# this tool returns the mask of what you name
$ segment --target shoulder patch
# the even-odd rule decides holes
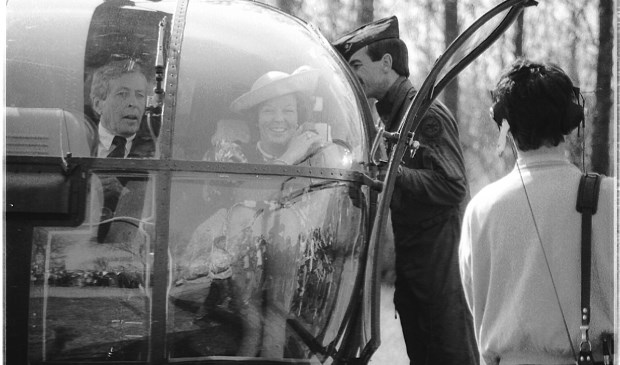
[[[421,135],[427,138],[432,139],[437,137],[443,132],[443,127],[441,123],[438,119],[434,118],[427,118],[429,119],[424,119],[421,123],[419,130]]]

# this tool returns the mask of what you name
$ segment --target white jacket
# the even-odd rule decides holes
[[[533,152],[520,153],[516,168],[505,177],[485,187],[469,203],[464,217],[459,253],[461,274],[467,300],[473,315],[475,330],[483,364],[567,364],[574,363],[561,313],[525,193],[525,186],[570,333],[575,351],[579,353],[580,333],[580,273],[581,215],[575,210],[578,186],[581,172],[565,158],[561,148],[544,148]],[[602,360],[600,341],[601,332],[613,330],[613,268],[614,246],[613,232],[614,202],[614,180],[605,177],[601,185],[597,214],[593,218],[592,247],[591,325],[590,334],[596,360]]]

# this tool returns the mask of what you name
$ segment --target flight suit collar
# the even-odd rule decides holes
[[[411,99],[415,94],[415,90],[409,79],[404,76],[400,76],[392,85],[383,98],[377,102],[376,107],[378,113],[385,125],[387,131],[393,131],[398,127],[396,119],[406,100]],[[412,89],[414,93],[409,94]]]

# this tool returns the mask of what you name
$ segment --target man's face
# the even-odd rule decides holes
[[[374,61],[373,62],[367,53],[367,47],[363,47],[352,55],[349,60],[349,64],[361,83],[364,91],[367,97],[379,99],[384,95],[387,90],[385,86],[387,73],[386,74],[382,60]]]
[[[107,96],[104,100],[95,97],[94,109],[100,116],[100,123],[109,131],[115,135],[122,136],[127,138],[132,136],[138,131],[142,117],[144,113],[146,104],[146,91],[147,85],[146,78],[140,73],[135,72],[133,73],[123,74],[122,76],[109,82],[109,92]]]

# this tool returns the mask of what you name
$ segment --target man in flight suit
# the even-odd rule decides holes
[[[463,156],[459,141],[457,121],[441,102],[435,102],[426,113],[414,137],[421,143],[413,159],[407,151],[399,167],[391,203],[391,215],[395,243],[396,273],[394,302],[399,315],[411,364],[419,365],[428,364],[457,365],[478,364],[479,360],[470,312],[465,301],[458,267],[458,245],[460,234],[462,204],[466,202],[468,191]],[[398,19],[394,16],[361,26],[334,42],[334,47],[343,55],[358,78],[368,98],[377,98],[376,107],[387,131],[396,132],[416,91],[409,79],[407,46],[399,38]]]

